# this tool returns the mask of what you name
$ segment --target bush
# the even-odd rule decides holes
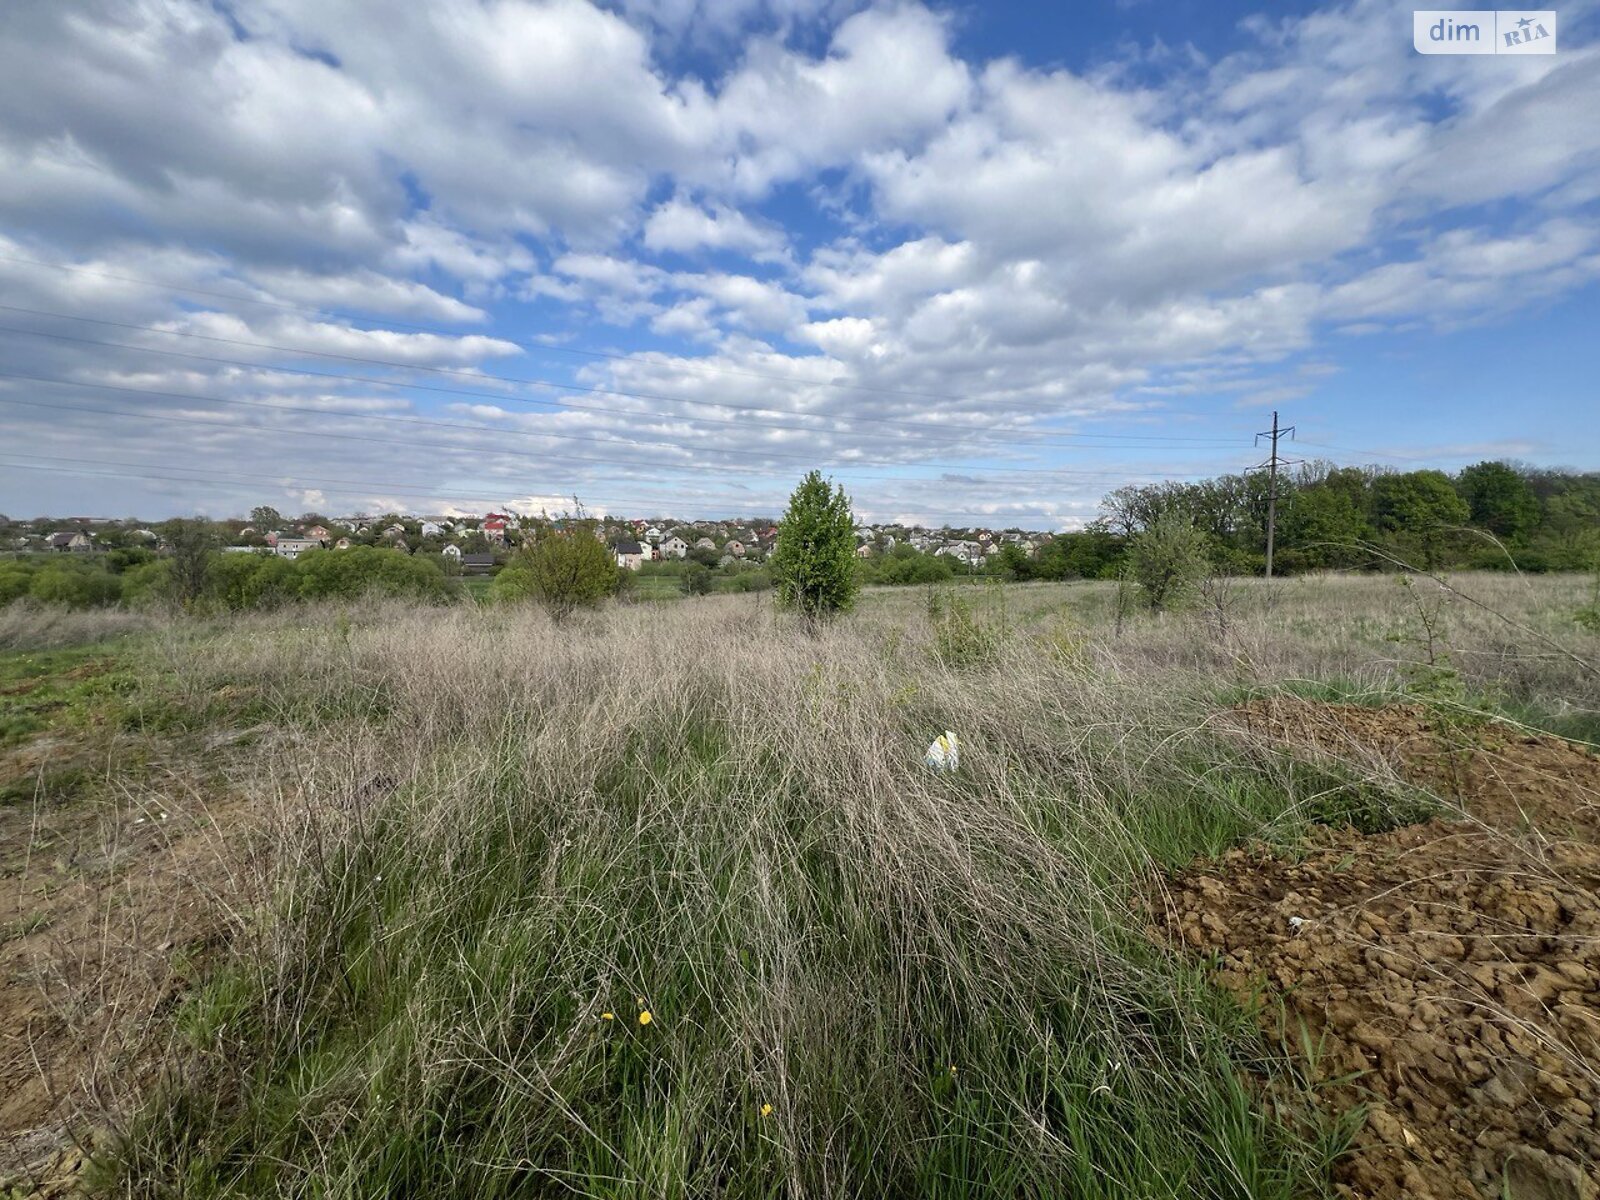
[[[1158,612],[1181,607],[1192,600],[1208,567],[1206,537],[1187,519],[1174,511],[1160,515],[1130,541],[1128,560],[1132,581],[1137,584],[1145,604],[1153,611]]]
[[[998,612],[985,619],[978,616],[969,600],[950,589],[929,589],[928,612],[933,628],[935,657],[946,666],[959,668],[985,665],[997,657],[1009,632],[1002,593],[997,591],[1002,601]]]
[[[50,563],[36,572],[29,587],[29,596],[43,603],[58,604],[73,608],[87,608],[117,603],[122,596],[122,579],[95,567]]]
[[[361,546],[343,550],[313,550],[292,564],[300,578],[298,594],[305,599],[356,599],[367,595],[435,601],[445,600],[451,593],[449,584],[440,567],[424,559],[418,559],[400,550]],[[254,593],[264,598],[276,594],[278,583],[274,576],[279,568],[258,566],[264,577]],[[272,561],[262,556],[262,564]]]
[[[685,593],[692,595],[704,595],[710,593],[713,585],[712,574],[709,568],[698,562],[693,562],[681,573],[680,584]]]
[[[770,563],[781,606],[794,608],[811,620],[850,610],[859,587],[856,571],[854,523],[849,500],[841,487],[831,487],[818,471],[810,471],[793,493],[779,528],[778,541]]]
[[[522,551],[494,580],[488,593],[498,603],[534,600],[544,604],[554,620],[561,621],[578,608],[596,606],[619,587],[619,571],[611,551],[594,536],[586,521],[571,528],[543,533],[535,543]]]

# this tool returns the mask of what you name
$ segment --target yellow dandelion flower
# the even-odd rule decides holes
[[[641,1011],[638,1016],[638,1021],[641,1026],[646,1026],[652,1023],[653,1017],[650,1011],[647,1009]]]
[[[949,1072],[952,1077],[957,1073],[957,1067],[952,1063],[949,1067]]]
[[[773,1106],[769,1103],[764,1103],[760,1109],[760,1114],[763,1118],[769,1116],[773,1110]]]
[[[615,1019],[615,1016],[613,1012],[607,1011],[600,1014],[602,1020],[611,1021]]]

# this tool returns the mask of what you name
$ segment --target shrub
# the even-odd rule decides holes
[[[1131,576],[1147,606],[1157,612],[1180,607],[1192,600],[1208,567],[1206,537],[1189,520],[1174,511],[1159,516],[1130,541],[1128,559]]]
[[[299,595],[306,599],[355,599],[368,595],[438,601],[450,596],[449,583],[437,565],[399,550],[362,546],[340,551],[313,550],[292,564],[300,578]]]
[[[780,604],[815,620],[851,609],[859,586],[856,571],[854,524],[849,500],[841,487],[831,486],[818,471],[811,471],[793,493],[779,528],[778,541],[770,562]]]
[[[111,575],[95,567],[81,567],[52,562],[36,572],[29,587],[29,595],[40,602],[58,604],[73,608],[87,608],[116,603],[121,599],[122,582],[120,577]]]
[[[495,578],[488,594],[497,602],[536,600],[543,604],[557,622],[564,619],[578,608],[596,606],[617,589],[620,575],[611,551],[593,536],[585,521],[572,528],[546,532],[524,550]]]
[[[935,658],[947,666],[960,668],[985,665],[997,657],[1009,632],[1002,591],[996,593],[1000,598],[999,610],[986,618],[978,615],[968,599],[952,590],[929,588],[928,613],[933,626]]]
[[[691,562],[681,574],[680,583],[683,590],[690,595],[706,595],[712,590],[712,574],[709,568],[698,562]]]

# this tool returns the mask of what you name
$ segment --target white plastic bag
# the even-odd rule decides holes
[[[959,765],[959,742],[956,734],[950,731],[945,731],[930,744],[924,759],[925,765],[932,769],[940,771],[955,771]]]

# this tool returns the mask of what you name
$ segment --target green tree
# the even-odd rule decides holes
[[[1523,475],[1504,462],[1484,461],[1464,469],[1457,478],[1457,490],[1468,506],[1471,523],[1505,540],[1523,541],[1539,523],[1541,512],[1538,500],[1527,480]]]
[[[1035,578],[1035,564],[1031,557],[1018,546],[1007,542],[994,557],[992,568],[1000,572],[1007,578],[1014,581],[1026,581]]]
[[[1471,513],[1448,476],[1437,470],[1420,470],[1415,472],[1381,475],[1375,480],[1372,487],[1374,521],[1380,530],[1388,534],[1402,551],[1420,555],[1424,565],[1431,568],[1438,565],[1451,530],[1467,523]]]
[[[1349,565],[1366,557],[1360,545],[1371,538],[1371,530],[1354,494],[1347,488],[1324,483],[1295,490],[1280,519],[1280,560],[1286,570]]]
[[[161,526],[170,564],[169,577],[175,600],[189,607],[204,594],[212,561],[218,538],[213,523],[202,517],[173,519]]]
[[[262,533],[280,528],[287,523],[286,519],[275,507],[267,505],[253,507],[250,513],[250,523],[258,532]]]
[[[1128,552],[1129,571],[1147,606],[1157,612],[1180,607],[1192,599],[1208,568],[1207,537],[1188,518],[1174,510],[1159,515],[1143,530],[1130,540]]]
[[[566,523],[562,529],[545,530],[515,556],[512,562],[496,576],[488,594],[496,601],[536,600],[544,605],[556,621],[564,620],[578,608],[595,606],[616,591],[620,577],[612,551],[594,537],[590,522]]]
[[[780,523],[777,543],[770,564],[780,604],[815,620],[851,609],[859,586],[856,570],[854,523],[849,500],[842,488],[831,484],[815,469],[798,484]]]

